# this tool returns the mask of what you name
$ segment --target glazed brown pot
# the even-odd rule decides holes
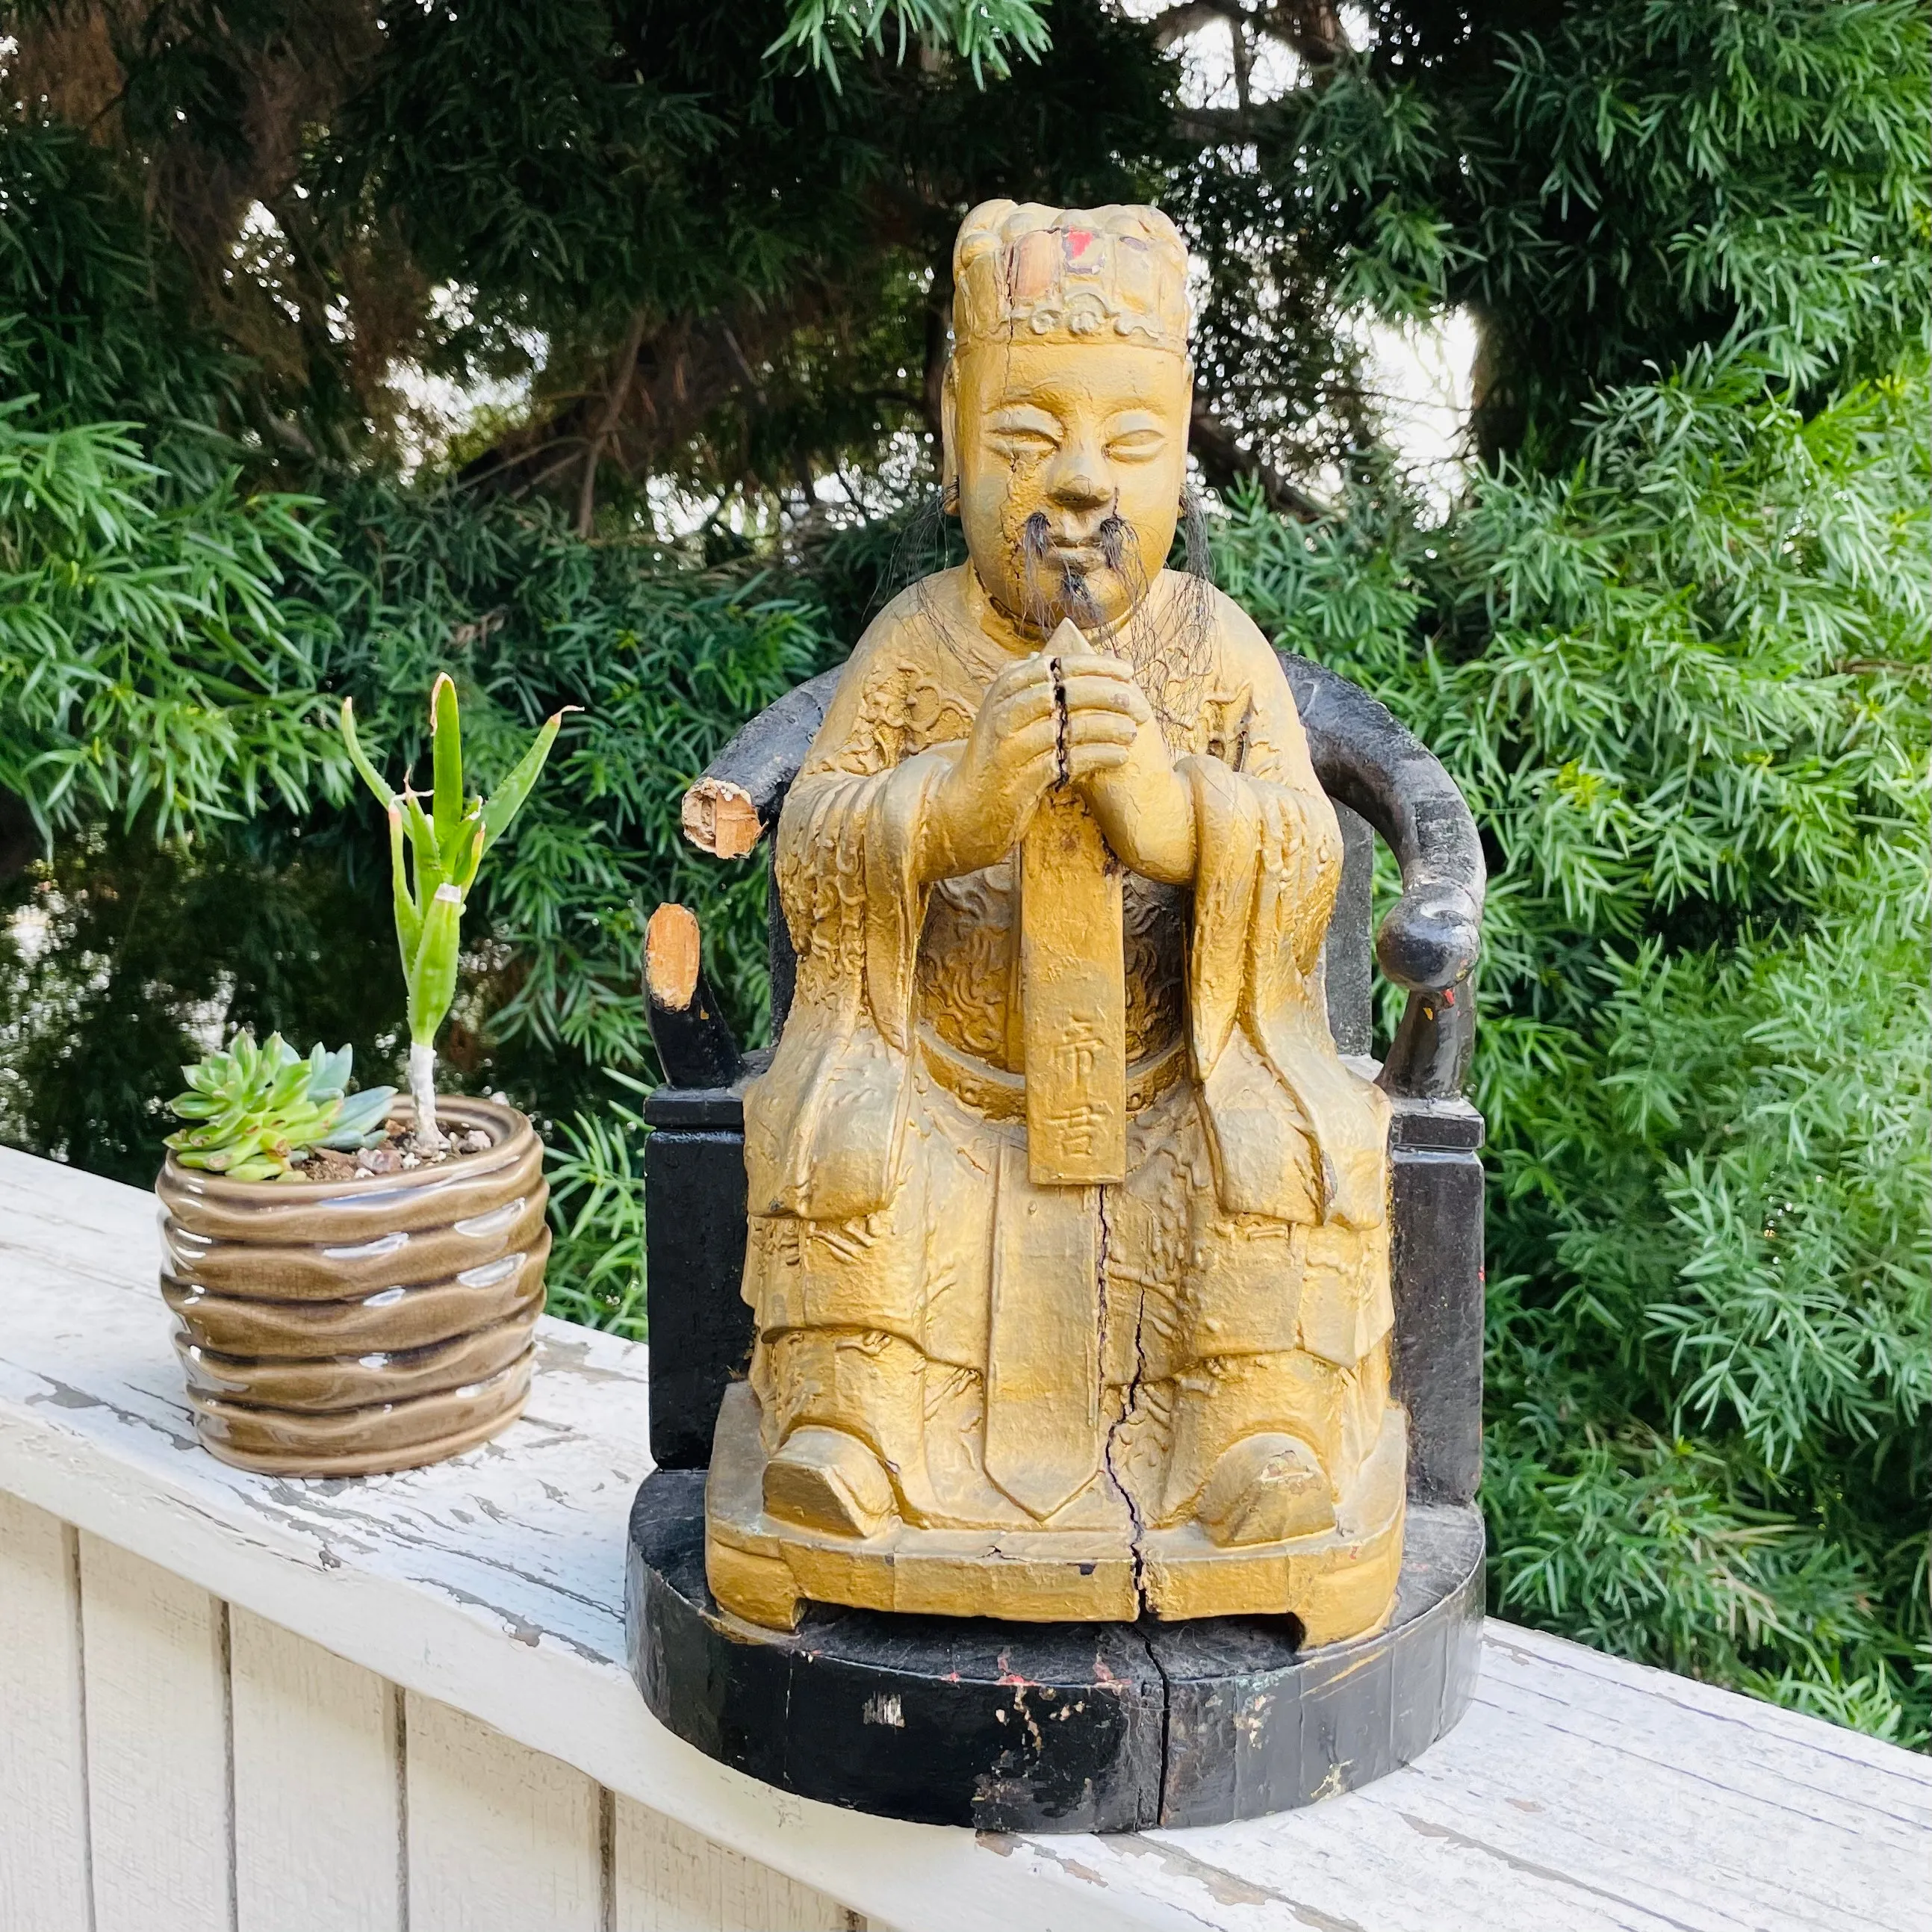
[[[164,1209],[162,1292],[179,1322],[176,1335],[201,1442],[218,1458],[242,1467],[291,1475],[339,1475],[404,1469],[437,1460],[479,1443],[516,1418],[527,1396],[550,1236],[541,1144],[527,1118],[509,1107],[480,1100],[439,1099],[440,1122],[458,1135],[478,1127],[491,1138],[489,1149],[435,1166],[337,1182],[238,1182],[167,1161],[157,1187]],[[399,1100],[394,1114],[406,1122],[410,1104]]]

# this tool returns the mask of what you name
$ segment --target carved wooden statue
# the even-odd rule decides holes
[[[706,1494],[706,1571],[719,1604],[758,1624],[789,1628],[801,1601],[1034,1622],[1292,1613],[1316,1644],[1372,1630],[1389,1616],[1403,1544],[1406,1416],[1389,1396],[1388,1102],[1336,1054],[1324,1011],[1320,956],[1340,871],[1341,842],[1280,663],[1250,620],[1202,578],[1164,568],[1181,514],[1190,395],[1184,248],[1154,208],[1061,211],[996,201],[968,216],[955,248],[955,351],[944,390],[946,501],[962,520],[970,562],[914,584],[860,639],[783,809],[773,862],[798,967],[795,998],[770,1067],[743,1097],[749,1234],[742,1289],[758,1324],[750,1376],[725,1396]]]

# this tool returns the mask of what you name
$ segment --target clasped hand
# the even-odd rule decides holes
[[[1090,652],[1065,652],[1058,658],[1066,704],[1064,776],[1084,796],[1114,854],[1132,870],[1154,879],[1180,884],[1192,878],[1196,854],[1191,794],[1174,771],[1152,709],[1123,659]],[[1010,665],[988,688],[962,754],[932,797],[933,846],[928,876],[957,876],[999,862],[1019,842],[1046,794],[1062,778],[1062,748],[1051,659],[1040,653]]]

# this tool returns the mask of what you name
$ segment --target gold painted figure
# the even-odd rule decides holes
[[[970,562],[914,584],[860,639],[781,818],[773,863],[798,962],[796,998],[770,1068],[745,1096],[750,1234],[743,1288],[758,1327],[750,1380],[727,1395],[707,1489],[707,1574],[719,1602],[750,1621],[789,1628],[802,1598],[886,1610],[1045,1620],[1292,1613],[1316,1643],[1373,1630],[1391,1609],[1403,1528],[1406,1418],[1388,1396],[1388,1103],[1336,1054],[1327,1023],[1318,957],[1339,881],[1341,845],[1280,665],[1252,621],[1201,578],[1163,568],[1180,513],[1191,391],[1184,248],[1166,217],[1146,207],[1064,211],[996,201],[968,216],[955,248],[955,352],[944,386],[946,505],[962,518]]]

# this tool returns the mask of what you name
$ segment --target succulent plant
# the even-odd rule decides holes
[[[189,1089],[170,1103],[174,1114],[192,1124],[166,1138],[179,1164],[244,1180],[299,1179],[295,1166],[311,1148],[346,1150],[375,1145],[383,1138],[394,1088],[376,1087],[349,1094],[352,1050],[346,1045],[332,1054],[319,1044],[304,1058],[275,1033],[259,1047],[250,1033],[238,1032],[226,1049],[210,1052],[197,1065],[182,1068]]]
[[[401,792],[391,790],[358,742],[350,699],[340,708],[341,730],[351,760],[388,814],[394,918],[407,991],[410,1085],[418,1144],[431,1148],[442,1146],[434,1090],[434,1040],[454,997],[463,907],[485,853],[509,825],[534,786],[568,707],[554,714],[488,801],[474,795],[465,806],[457,693],[449,676],[437,676],[430,694],[433,778],[428,812],[406,779]]]

